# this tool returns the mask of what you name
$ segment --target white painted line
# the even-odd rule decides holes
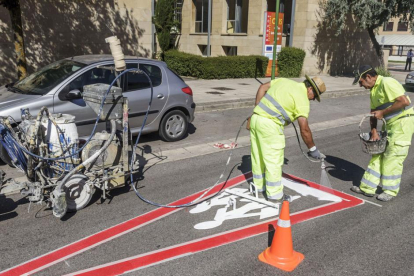
[[[234,195],[251,200],[274,208],[279,208],[279,205],[282,203],[275,204],[273,203],[260,198],[258,198],[245,194],[230,190],[231,189],[225,189],[225,191],[226,193]]]
[[[367,200],[365,200],[363,201],[379,207],[382,207],[382,205],[375,203],[372,202]]]

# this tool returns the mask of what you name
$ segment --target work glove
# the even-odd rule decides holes
[[[310,151],[308,152],[308,156],[314,159],[319,159],[317,160],[324,159],[327,157],[325,155],[321,153],[318,149],[314,149],[316,150]]]

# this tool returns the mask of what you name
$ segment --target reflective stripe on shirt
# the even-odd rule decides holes
[[[279,119],[282,124],[283,124],[284,126],[286,121],[289,125],[291,122],[290,117],[288,116],[286,111],[282,108],[280,104],[276,103],[278,102],[268,94],[266,93],[264,97],[273,104],[273,105],[282,115],[272,110],[264,104],[261,102],[259,102],[259,106],[270,115],[275,117]]]
[[[410,102],[409,106],[406,107],[400,110],[398,110],[392,113],[384,115],[384,119],[387,121],[401,114],[404,110],[408,110],[409,108],[413,107],[413,104]],[[384,104],[383,104],[374,109],[375,110],[384,110],[389,107],[393,105],[395,103],[393,102],[389,102]],[[405,93],[404,95],[407,97],[408,97]]]

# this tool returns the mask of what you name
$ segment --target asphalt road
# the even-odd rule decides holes
[[[373,198],[361,205],[292,225],[294,249],[304,254],[306,258],[291,275],[413,275],[414,269],[411,260],[414,250],[412,235],[412,227],[414,220],[411,199],[414,190],[413,151],[412,148],[405,164],[400,194],[394,201],[383,203]],[[129,188],[112,191],[113,198],[102,203],[96,194],[91,204],[83,210],[71,214],[61,221],[55,218],[45,206],[32,205],[28,213],[29,203],[16,194],[0,200],[0,220],[2,256],[0,260],[0,270],[5,270],[143,214],[156,209],[138,199]],[[158,250],[163,250],[168,247],[254,224],[263,221],[256,217],[230,220],[213,229],[201,230],[193,228],[197,223],[214,218],[214,212],[197,215],[190,213],[193,208],[187,208],[171,214],[39,271],[34,275],[61,275]],[[357,123],[339,127],[333,123],[340,119],[366,113],[369,101],[366,95],[336,99],[328,99],[320,103],[312,102],[310,123],[323,125],[314,134],[314,139],[319,149],[327,155],[329,178],[333,189],[350,194],[350,187],[358,184],[370,157],[361,151]],[[258,261],[257,256],[269,245],[273,231],[264,233],[205,251],[186,255],[131,272],[128,275],[285,275],[286,273]],[[201,148],[199,156],[174,162],[163,163],[144,169],[139,190],[144,197],[163,204],[172,202],[207,188],[214,184],[221,173],[226,162],[229,150],[203,156]],[[242,120],[250,114],[250,108],[197,114],[192,131],[185,140],[173,144],[160,142],[155,136],[146,136],[140,145],[164,150],[234,137]],[[286,143],[284,172],[318,183],[321,175],[320,165],[306,160],[298,148],[296,138],[291,136]],[[249,147],[235,148],[229,167],[233,170],[224,175],[231,178],[250,171]],[[322,206],[318,200],[309,199],[291,202],[291,214]],[[242,131],[242,136],[248,135],[247,131]]]

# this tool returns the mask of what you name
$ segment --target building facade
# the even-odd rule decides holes
[[[154,49],[152,22],[153,7],[155,0],[102,0],[74,1],[52,0],[20,0],[26,58],[29,73],[51,62],[64,58],[76,55],[110,53],[109,47],[105,42],[105,38],[114,35],[120,39],[125,54],[152,58]],[[17,73],[12,68],[16,68],[13,35],[9,13],[4,7],[0,6],[0,84],[16,80]]]
[[[157,50],[152,19],[156,0],[104,0],[74,1],[52,0],[20,0],[24,33],[25,47],[29,73],[53,61],[75,55],[109,53],[109,48],[104,39],[115,34],[120,39],[125,54],[153,58]],[[352,72],[363,56],[366,63],[375,58],[368,34],[355,28],[352,16],[348,18],[347,27],[340,36],[335,36],[334,31],[328,31],[320,20],[320,0],[280,0],[280,11],[284,16],[282,47],[291,46],[303,49],[306,54],[302,73],[311,75],[320,74],[342,75]],[[264,11],[276,11],[276,0],[212,0],[210,46],[211,56],[230,55],[261,55],[263,47],[264,19]],[[176,0],[175,18],[181,22],[177,37],[177,46],[179,50],[198,55],[207,55],[208,33],[208,0]],[[9,15],[5,8],[0,7],[0,83],[15,79],[16,73],[8,68],[15,68],[13,37]]]
[[[303,69],[303,74],[329,74],[336,75],[347,74],[353,71],[361,58],[355,51],[359,51],[367,60],[375,62],[375,56],[367,32],[353,28],[355,19],[350,16],[348,21],[349,27],[339,36],[335,36],[334,32],[327,29],[320,20],[320,0],[281,0],[280,12],[284,13],[284,22],[282,46],[291,46],[303,49],[306,53]],[[232,55],[261,55],[263,47],[264,17],[264,11],[275,11],[276,0],[210,0],[212,4],[211,11],[212,17],[210,38],[211,56]],[[181,33],[178,47],[182,51],[203,56],[207,56],[208,34],[208,0],[184,0],[182,4],[181,19],[182,17]],[[346,53],[349,49],[350,53]]]
[[[402,18],[392,18],[380,28],[379,27],[377,38],[378,41],[388,52],[391,60],[398,60],[398,57],[401,57],[401,60],[404,60],[406,56],[409,49],[414,49],[414,37],[408,23]]]

